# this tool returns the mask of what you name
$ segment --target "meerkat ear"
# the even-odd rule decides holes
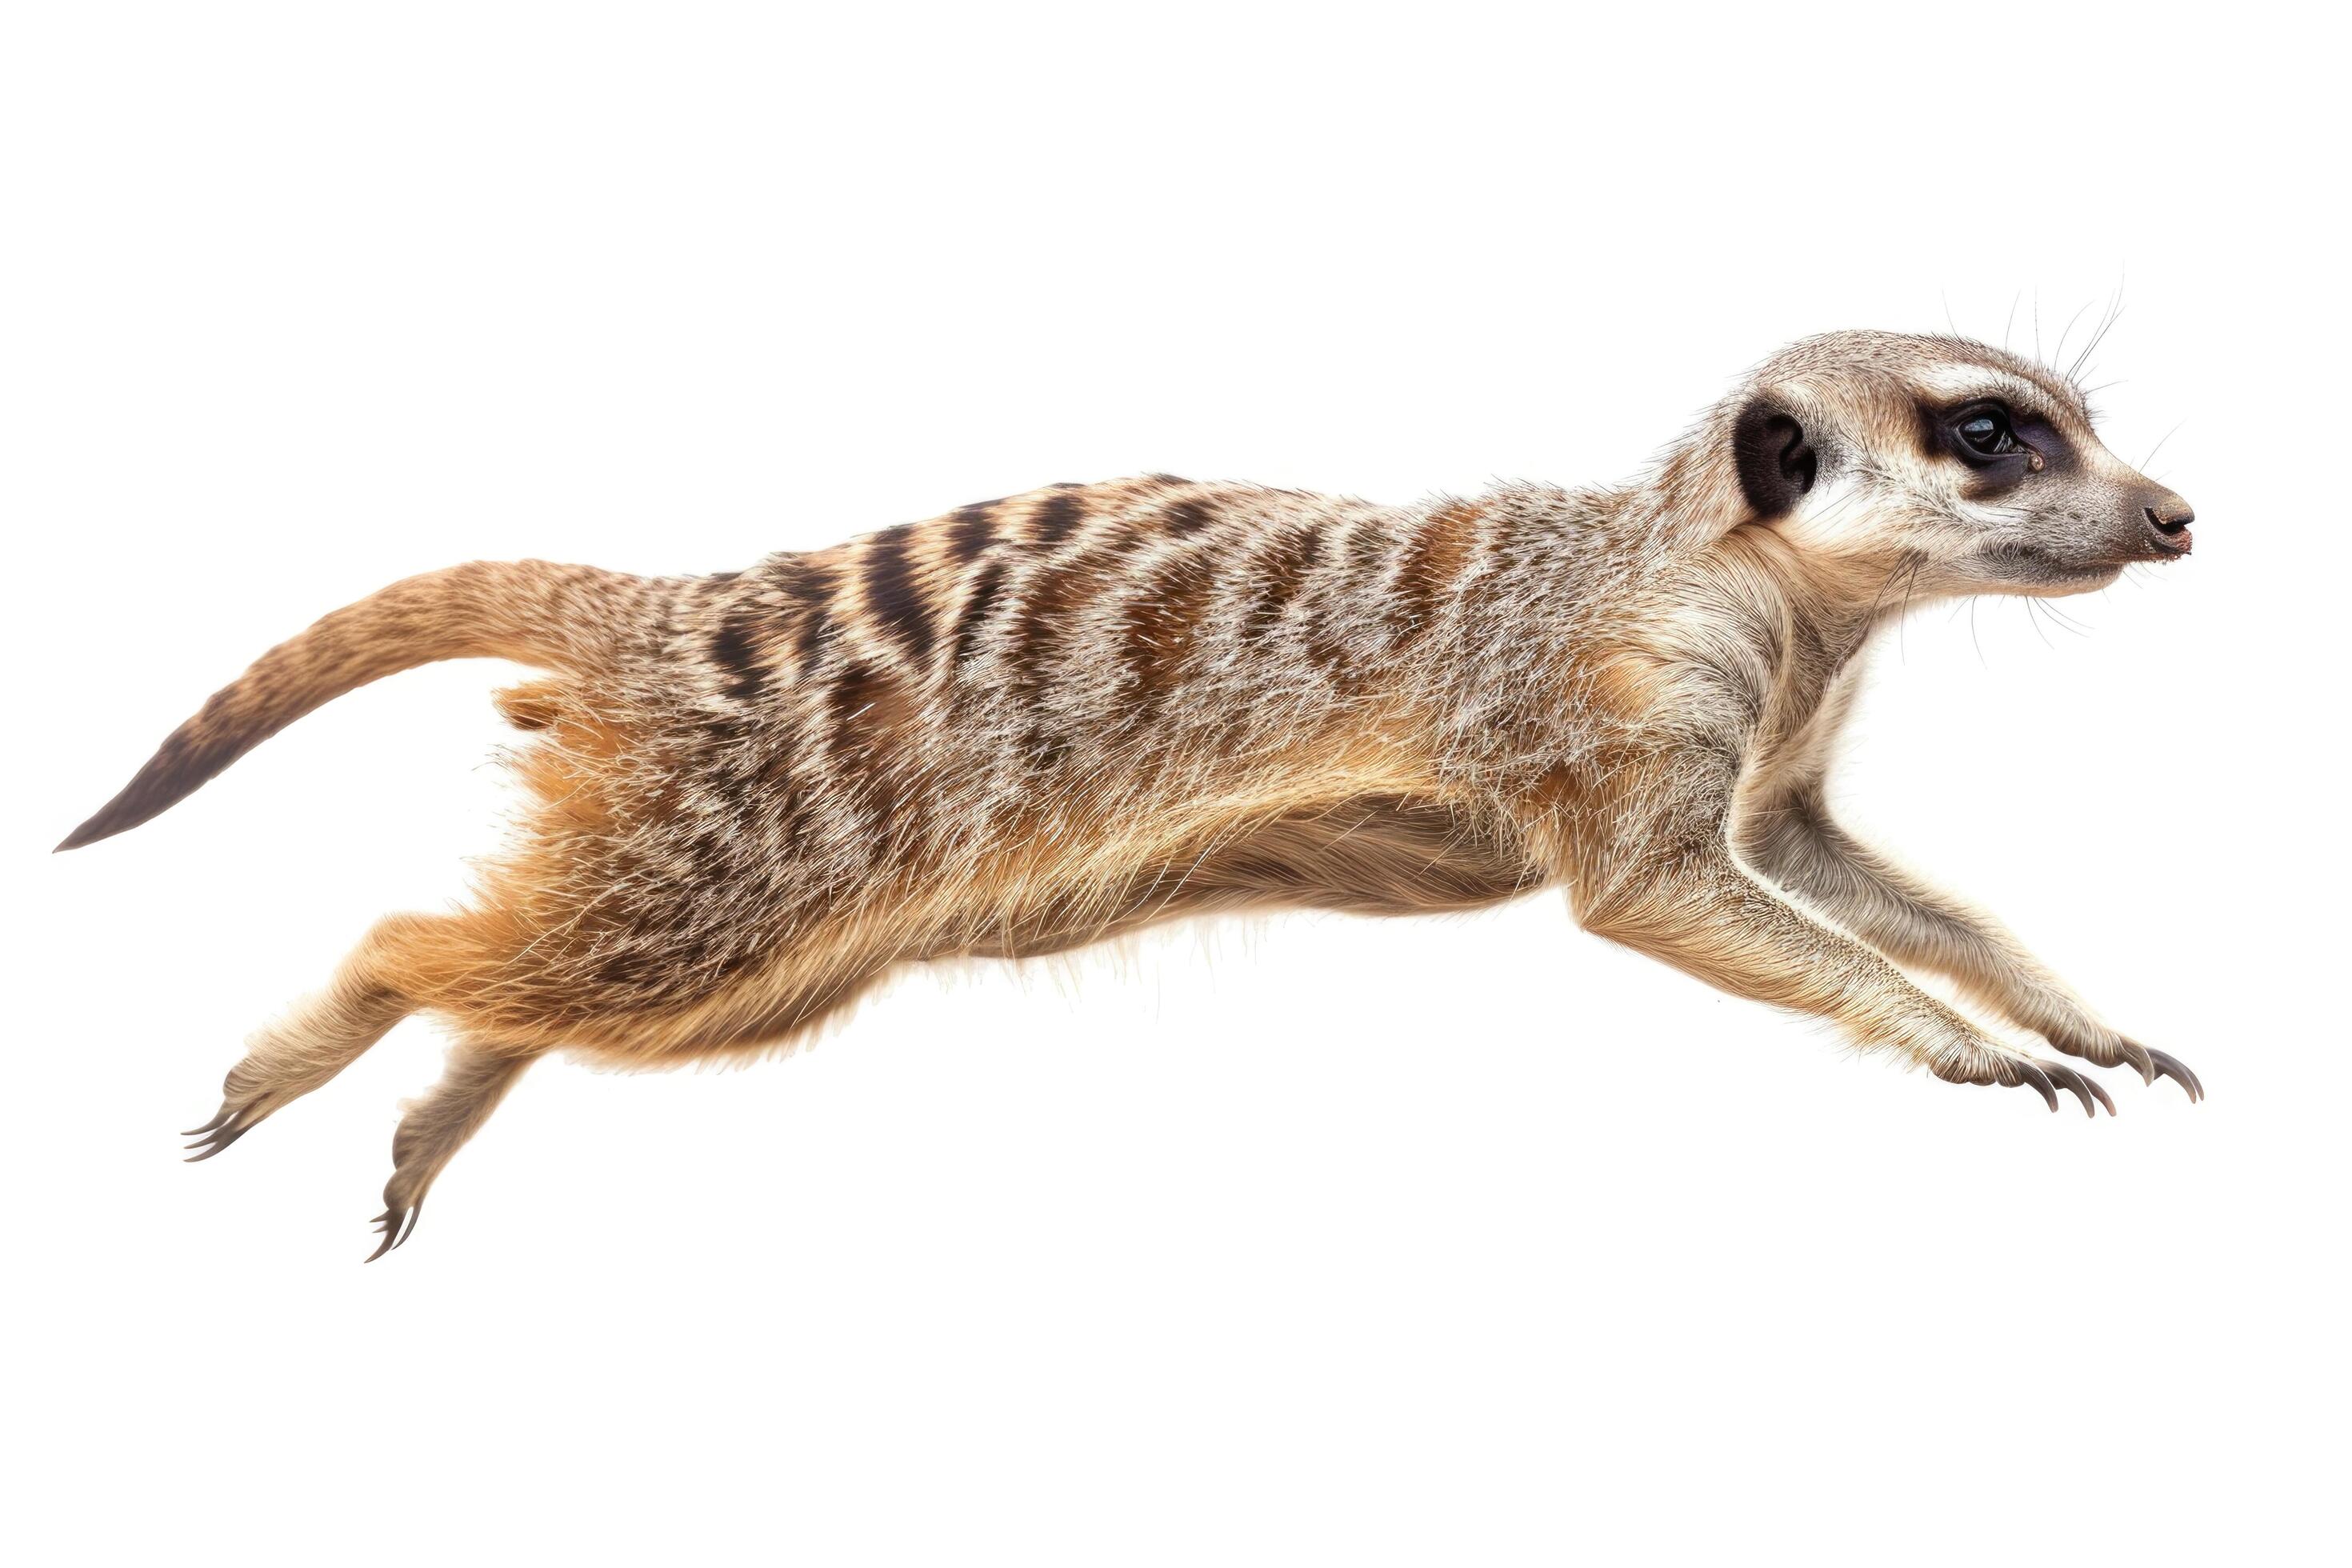
[[[1818,466],[1815,451],[1801,423],[1786,411],[1760,396],[1751,399],[1740,411],[1735,426],[1733,439],[1738,479],[1743,493],[1759,519],[1768,521],[1788,513],[1814,483]]]

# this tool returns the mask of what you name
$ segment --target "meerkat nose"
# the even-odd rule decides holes
[[[2156,545],[2170,553],[2187,553],[2193,543],[2188,528],[2195,520],[2194,510],[2184,499],[2170,491],[2161,491],[2147,497],[2141,507],[2142,514],[2156,535]]]

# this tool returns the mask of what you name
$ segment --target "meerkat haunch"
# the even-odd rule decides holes
[[[60,848],[115,835],[166,809],[285,723],[366,681],[433,659],[495,655],[549,672],[499,697],[506,717],[536,737],[516,758],[534,805],[462,911],[383,921],[318,996],[254,1037],[194,1148],[205,1159],[330,1079],[412,1011],[438,1014],[457,1033],[446,1078],[404,1111],[375,1257],[404,1240],[435,1177],[536,1057],[561,1048],[612,1064],[655,1066],[784,1046],[901,964],[955,956],[1048,954],[1181,914],[1279,906],[1401,913],[1469,909],[1558,884],[1581,923],[1738,994],[1834,1020],[1853,1040],[1957,1082],[2011,1085],[2115,1109],[2089,1077],[2012,1047],[1914,984],[1900,965],[1933,972],[2063,1054],[2203,1090],[2188,1068],[2110,1029],[1997,924],[1855,842],[1827,814],[1823,773],[1871,632],[1914,604],[1970,594],[2068,595],[2189,552],[2190,508],[2106,452],[2072,382],[2021,357],[1958,339],[1854,332],[1805,340],[1769,360],[1633,485],[1576,491],[1527,484],[1402,508],[1163,476],[1045,489],[714,577],[648,578],[536,563],[466,564],[393,584],[274,649],[176,731],[127,787]]]

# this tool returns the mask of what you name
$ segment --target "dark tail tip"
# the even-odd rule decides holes
[[[237,754],[237,749],[188,743],[182,734],[174,734],[113,799],[57,845],[53,853],[78,848],[135,827],[165,811],[205,783]]]
[[[114,836],[143,823],[171,803],[165,802],[144,811],[119,797],[76,828],[54,847],[53,854],[75,849]]]

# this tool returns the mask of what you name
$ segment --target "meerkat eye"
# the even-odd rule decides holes
[[[1985,457],[1997,457],[2018,451],[2020,447],[2007,411],[1997,405],[1978,405],[1961,412],[1953,427],[1959,439],[1971,452]]]

